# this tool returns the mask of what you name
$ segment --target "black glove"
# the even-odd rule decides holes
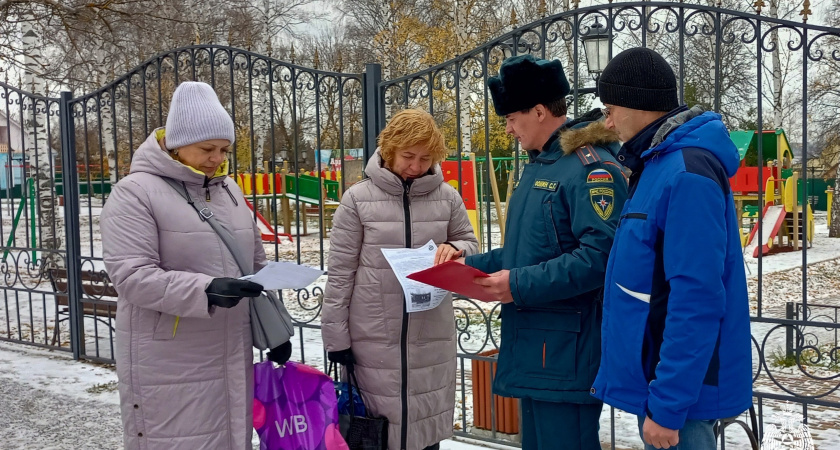
[[[275,363],[282,365],[288,361],[291,356],[292,352],[292,345],[291,341],[287,341],[287,342],[276,347],[270,350],[267,354],[267,359]]]
[[[259,284],[248,281],[231,278],[214,278],[208,286],[205,291],[207,295],[209,306],[218,306],[224,308],[231,308],[237,305],[242,297],[258,297],[264,288]]]
[[[351,371],[356,361],[350,348],[340,351],[332,352],[328,352],[327,356],[329,361],[335,363],[345,366]]]

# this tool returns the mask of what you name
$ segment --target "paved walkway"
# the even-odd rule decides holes
[[[67,353],[43,350],[19,344],[0,342],[0,442],[0,449],[91,449],[122,449],[121,425],[116,387],[116,375],[111,367],[73,361]],[[490,445],[485,446],[478,442],[446,441],[441,444],[441,450],[467,450],[512,449],[512,447]],[[254,448],[258,450],[259,444],[255,434]]]
[[[92,400],[84,400],[43,390],[34,389],[23,383],[3,377],[0,388],[0,423],[3,423],[0,439],[3,448],[16,449],[32,448],[47,449],[114,449],[122,447],[121,433],[114,432],[120,429],[119,411],[117,407]]]

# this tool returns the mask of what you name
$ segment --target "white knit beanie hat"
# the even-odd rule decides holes
[[[230,116],[220,102],[215,92],[211,86],[205,83],[188,81],[180,84],[176,89],[173,95],[166,121],[165,134],[166,148],[174,149],[206,140],[223,139],[233,143],[235,139],[234,125]]]

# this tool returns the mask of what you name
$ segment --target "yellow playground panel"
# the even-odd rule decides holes
[[[758,214],[750,211],[744,212],[742,217],[747,219],[751,224],[751,231],[748,236],[742,233],[741,240],[746,253],[758,258],[759,253],[766,254],[789,251],[795,251],[801,249],[803,245],[811,246],[814,236],[814,218],[812,209],[810,204],[806,202],[803,206],[799,197],[797,185],[799,177],[798,172],[794,172],[791,176],[784,180],[777,180],[771,176],[767,181],[765,188],[765,202],[762,222],[758,224]],[[758,232],[761,226],[762,242],[758,243]]]

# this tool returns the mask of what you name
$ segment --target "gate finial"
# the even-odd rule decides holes
[[[517,16],[515,11],[515,7],[512,7],[511,9],[510,24],[512,28],[516,28],[518,25],[518,21]]]
[[[762,8],[767,5],[766,4],[764,0],[756,0],[753,6],[754,6],[756,10],[758,15],[761,15],[762,11]]]
[[[544,18],[547,14],[547,8],[546,1],[544,0],[540,0],[538,7],[538,13],[541,18]]]
[[[812,12],[810,9],[810,0],[805,0],[803,6],[803,8],[800,14],[802,17],[803,23],[807,23],[808,17],[808,16],[812,14]]]

